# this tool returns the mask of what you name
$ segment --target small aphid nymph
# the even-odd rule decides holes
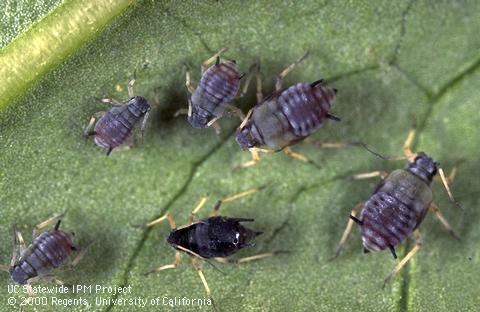
[[[33,294],[31,285],[31,281],[39,278],[51,281],[58,284],[64,283],[51,275],[51,272],[65,263],[73,251],[78,250],[73,244],[74,232],[66,232],[59,229],[62,215],[57,215],[35,226],[33,232],[33,239],[31,244],[26,247],[22,234],[14,228],[14,242],[12,259],[9,266],[1,265],[0,269],[9,272],[12,280],[16,283],[23,285],[27,285],[27,291],[30,298]],[[76,265],[81,259],[87,250],[83,249],[71,262],[72,267]],[[55,227],[48,230],[37,236],[37,231],[56,221]]]
[[[191,95],[188,100],[188,109],[181,109],[174,115],[184,114],[188,114],[188,122],[195,128],[206,128],[213,126],[218,133],[221,128],[216,121],[223,117],[228,117],[235,113],[241,120],[245,117],[241,110],[230,104],[234,99],[242,97],[245,94],[249,79],[247,79],[244,90],[239,94],[241,79],[246,75],[243,73],[239,73],[236,67],[236,62],[231,60],[220,62],[220,55],[228,50],[224,48],[203,63],[201,71],[202,75],[197,87],[195,88],[191,80],[190,73],[187,69],[186,76],[186,85],[187,89]],[[208,67],[213,62],[214,64]]]
[[[134,80],[131,80],[128,85],[128,93],[130,98],[126,102],[121,102],[111,99],[102,99],[101,102],[108,103],[112,106],[107,112],[103,111],[95,113],[92,117],[89,124],[84,131],[85,136],[94,135],[94,140],[95,144],[107,150],[107,157],[113,149],[126,143],[130,146],[133,144],[131,135],[134,128],[139,121],[143,118],[140,130],[143,141],[146,124],[151,107],[145,98],[141,96],[134,96],[133,89]],[[128,139],[131,141],[127,143]]]

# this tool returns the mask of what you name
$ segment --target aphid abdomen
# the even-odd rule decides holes
[[[365,205],[361,215],[362,224],[361,228],[363,245],[367,249],[373,251],[382,250],[397,245],[406,239],[421,222],[432,200],[432,194],[428,185],[416,176],[405,170],[396,170],[389,175],[370,198]]]
[[[240,85],[240,75],[237,71],[234,63],[228,61],[223,63],[213,65],[205,71],[201,78],[197,88],[192,95],[192,103],[199,106],[213,114],[214,114],[217,107],[224,103],[229,103],[234,99],[238,92]]]
[[[70,235],[62,231],[53,229],[39,235],[21,254],[18,261],[12,269],[11,274],[13,280],[18,283],[25,284],[28,279],[38,276],[43,276],[47,274],[53,269],[58,267],[68,258],[72,251],[72,240]]]
[[[293,133],[300,137],[304,137],[308,136],[320,127],[327,115],[335,96],[334,90],[320,85],[311,86],[310,84],[302,83],[298,83],[285,90],[278,96],[279,108],[284,115],[290,126]]]
[[[143,115],[141,111],[133,104],[129,104],[124,108],[115,108],[120,110],[117,114],[110,111],[98,121],[95,127],[95,142],[96,144],[105,148],[114,148],[122,144],[130,135],[132,130],[137,122]]]

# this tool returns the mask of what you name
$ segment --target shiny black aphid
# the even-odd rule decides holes
[[[222,257],[227,257],[232,255],[244,247],[251,246],[254,238],[261,233],[249,229],[243,226],[240,222],[253,222],[255,219],[237,218],[231,218],[219,216],[215,216],[200,221],[191,225],[177,229],[172,229],[170,234],[167,240],[170,245],[175,248],[179,246],[189,250],[205,258]]]
[[[225,258],[234,254],[243,248],[254,245],[252,242],[254,238],[262,233],[250,229],[242,225],[243,222],[253,222],[255,219],[247,218],[233,218],[222,216],[217,216],[217,212],[223,202],[231,201],[257,191],[259,189],[254,189],[219,200],[213,208],[210,217],[194,222],[196,213],[203,207],[207,199],[206,197],[202,199],[198,205],[193,209],[189,218],[187,225],[177,228],[176,224],[171,214],[169,213],[147,224],[146,227],[154,226],[164,220],[168,220],[171,228],[167,241],[176,251],[174,263],[162,266],[147,273],[151,273],[175,268],[180,264],[181,258],[180,252],[184,252],[190,255],[194,267],[200,277],[208,295],[210,295],[210,290],[199,265],[195,259],[201,259],[211,264],[208,259],[212,259],[224,263],[240,263],[265,258],[273,255],[273,252],[237,259],[233,259]]]
[[[94,135],[94,140],[97,145],[107,150],[107,155],[109,155],[113,149],[125,143],[131,136],[133,130],[137,123],[143,118],[140,130],[143,139],[147,118],[151,107],[145,98],[141,96],[134,96],[132,87],[134,80],[128,83],[128,91],[130,98],[124,102],[119,102],[112,99],[103,99],[102,102],[111,104],[113,106],[106,112],[104,111],[95,113],[92,117],[90,122],[84,132],[86,136]]]
[[[455,202],[452,195],[442,169],[439,164],[423,152],[415,154],[409,149],[415,133],[412,129],[404,145],[405,156],[411,161],[405,169],[399,169],[389,173],[378,171],[353,176],[348,179],[360,179],[381,176],[383,180],[378,184],[373,193],[367,201],[356,206],[352,211],[348,225],[337,248],[335,257],[339,255],[342,246],[345,242],[354,222],[360,226],[363,246],[365,252],[386,250],[387,249],[392,253],[393,257],[397,258],[395,247],[414,233],[417,239],[416,245],[387,277],[384,282],[384,286],[405,264],[420,248],[422,242],[418,228],[424,219],[429,209],[434,213],[450,233],[456,238],[458,237],[433,201],[433,196],[430,184],[438,172],[452,202]],[[360,209],[360,218],[356,217]]]

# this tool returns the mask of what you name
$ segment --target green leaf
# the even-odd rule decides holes
[[[132,311],[129,305],[96,305],[95,299],[160,299],[160,306],[147,305],[146,311],[162,309],[163,297],[205,298],[205,292],[200,279],[184,254],[181,267],[146,276],[142,274],[156,267],[174,262],[174,251],[165,241],[170,229],[166,222],[147,230],[136,227],[170,211],[181,226],[200,197],[209,194],[208,204],[198,215],[205,218],[217,199],[266,184],[267,189],[222,206],[222,215],[256,218],[250,226],[265,233],[256,239],[256,246],[240,251],[238,258],[281,249],[290,252],[239,266],[217,264],[223,274],[206,264],[202,267],[219,311],[293,311],[304,310],[327,311],[474,311],[479,303],[480,248],[478,184],[479,116],[477,112],[480,57],[480,37],[476,34],[480,13],[479,2],[328,2],[188,2],[140,1],[113,20],[131,1],[114,1],[103,10],[89,10],[85,16],[94,16],[95,33],[70,13],[81,9],[80,3],[104,3],[99,1],[50,2],[40,13],[11,13],[41,19],[32,27],[15,28],[1,53],[0,70],[5,80],[0,90],[0,219],[1,263],[10,263],[13,221],[17,223],[29,243],[32,226],[56,213],[67,212],[62,227],[75,231],[78,247],[94,244],[74,271],[59,272],[59,279],[73,285],[131,286],[131,293],[118,295],[95,293],[45,295],[49,305],[37,307],[41,312],[67,308],[52,305],[51,298],[85,298],[93,306],[91,310]],[[385,289],[380,288],[384,278],[398,262],[387,252],[363,254],[358,232],[354,230],[338,260],[330,261],[353,206],[369,197],[377,181],[342,181],[336,177],[377,170],[392,170],[406,166],[404,161],[383,161],[361,149],[318,149],[302,142],[293,148],[321,165],[319,169],[281,154],[263,154],[257,166],[233,172],[233,167],[249,159],[249,154],[240,150],[233,137],[238,120],[221,120],[222,134],[217,137],[212,130],[193,130],[183,118],[173,118],[174,111],[187,105],[184,64],[190,67],[197,82],[201,63],[222,47],[230,47],[226,57],[236,59],[240,69],[245,70],[260,57],[265,95],[273,90],[274,76],[309,48],[311,55],[286,78],[286,85],[323,78],[340,91],[332,111],[342,122],[329,122],[312,137],[323,142],[365,142],[385,155],[401,155],[403,142],[415,118],[419,130],[414,150],[427,152],[448,171],[458,165],[457,177],[450,187],[464,209],[451,205],[441,184],[433,183],[434,200],[463,239],[459,242],[452,238],[430,213],[420,227],[423,237],[423,247]],[[146,97],[154,107],[144,143],[130,150],[114,151],[109,158],[81,134],[92,113],[105,109],[94,97],[127,98],[125,83],[136,74],[135,92]],[[43,42],[51,49],[35,58],[35,50],[23,48],[41,36],[41,29],[61,27],[65,21],[76,21],[78,33],[61,41]],[[6,300],[11,296],[20,301],[21,294],[8,294],[9,275],[0,274],[0,311],[12,311]],[[236,103],[246,112],[255,102],[253,86],[247,97]],[[396,248],[401,258],[414,246],[411,240]],[[1,27],[11,29],[15,23],[5,19]],[[175,311],[192,310],[197,307],[175,306]],[[88,310],[83,305],[72,305],[73,311]]]

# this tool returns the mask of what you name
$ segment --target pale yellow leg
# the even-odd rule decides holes
[[[93,241],[90,243],[85,247],[81,249],[77,255],[72,261],[70,265],[73,268],[77,266],[79,262],[83,259],[84,256],[90,248],[95,242],[96,241]]]
[[[96,122],[99,118],[103,117],[106,113],[105,111],[102,111],[95,113],[91,118],[88,125],[85,127],[84,132],[84,136],[87,137],[95,134],[95,132],[93,130]]]
[[[388,175],[388,172],[384,171],[372,171],[374,172],[363,173],[357,174],[350,176],[343,177],[343,179],[348,180],[358,180],[371,178],[376,177],[381,177],[381,179],[385,179]]]
[[[459,236],[453,229],[446,219],[440,211],[437,205],[433,203],[432,202],[429,208],[435,215],[443,225],[446,229],[455,239],[460,240],[460,238]]]
[[[328,260],[333,260],[339,256],[344,245],[353,227],[354,222],[350,217],[347,224],[347,225],[338,244],[337,245],[335,255]],[[360,211],[361,209],[365,204],[365,202],[364,202],[357,204],[352,210],[350,215],[354,217],[356,217]]]
[[[152,221],[148,223],[144,226],[145,228],[153,226],[161,222],[166,219],[167,219],[172,230],[176,228],[176,224],[174,219],[172,215],[168,212],[166,214],[159,218]]]
[[[405,155],[410,162],[413,162],[416,156],[416,154],[412,152],[411,147],[412,144],[415,137],[416,129],[414,128],[412,128],[409,132],[406,140],[403,145],[403,150]]]
[[[196,215],[201,208],[204,207],[204,206],[208,199],[208,196],[205,196],[201,198],[198,204],[194,208],[191,212],[188,221],[188,225],[191,225],[194,221]]]
[[[263,101],[262,84],[261,76],[259,71],[257,71],[256,78],[256,92],[257,104],[259,104]]]
[[[207,296],[210,296],[211,292],[207,282],[204,276],[199,264],[196,261],[195,257],[192,256],[191,258],[191,262],[194,268],[197,272],[203,284],[207,294]]]
[[[283,150],[284,153],[288,156],[301,161],[306,162],[313,162],[305,156],[299,153],[295,152],[289,147],[285,147]]]
[[[222,263],[233,264],[238,264],[247,262],[252,261],[258,260],[269,257],[273,256],[275,254],[272,252],[268,252],[270,253],[265,253],[253,256],[246,257],[238,259],[234,259],[222,258],[221,257],[213,258],[217,261]]]
[[[181,261],[181,255],[179,251],[176,251],[175,255],[175,259],[173,263],[172,264],[164,265],[150,271],[145,273],[145,275],[147,275],[153,273],[159,272],[163,270],[170,269],[174,269],[180,265]]]
[[[210,216],[216,216],[220,207],[223,203],[228,202],[247,196],[251,194],[259,191],[263,189],[263,187],[259,188],[254,188],[222,199],[218,200],[217,202],[212,209]]]
[[[300,63],[308,56],[309,51],[307,50],[302,56],[293,63],[286,67],[277,77],[275,86],[277,91],[281,90],[282,88],[282,82],[285,77]]]
[[[185,84],[189,93],[191,94],[192,93],[195,91],[195,87],[192,82],[190,71],[187,68],[186,73],[186,80]]]
[[[408,253],[397,265],[394,269],[394,270],[390,272],[384,280],[383,287],[385,287],[388,282],[397,274],[414,255],[420,250],[422,243],[422,238],[420,233],[417,228],[414,233],[415,237],[416,237],[416,241],[415,245]]]
[[[203,74],[210,64],[216,61],[217,57],[220,57],[220,55],[228,50],[228,48],[223,48],[211,57],[205,61],[203,63],[201,69],[201,73]]]
[[[255,148],[254,148],[249,149],[249,150],[251,154],[252,158],[251,160],[236,167],[234,168],[237,169],[246,168],[254,165],[260,160],[259,151],[259,149]]]
[[[134,93],[133,86],[135,82],[135,79],[131,79],[128,83],[127,85],[127,89],[128,95],[130,98],[134,97]]]

